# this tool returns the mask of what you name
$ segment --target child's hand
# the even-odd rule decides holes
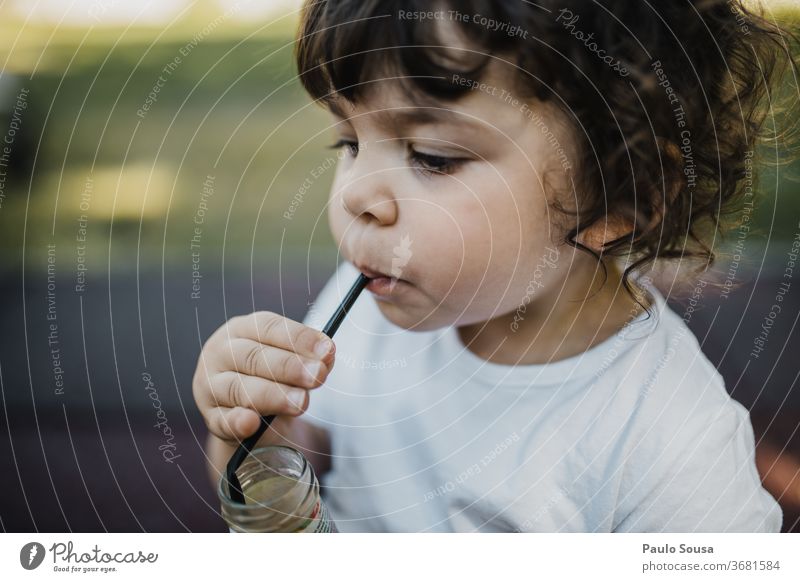
[[[323,383],[333,366],[335,353],[333,342],[319,331],[279,315],[268,312],[257,312],[249,315],[232,318],[212,334],[202,349],[193,381],[193,392],[196,403],[210,432],[226,442],[235,443],[255,433],[259,425],[259,416],[272,414],[298,416],[306,410],[309,400],[308,390],[319,386]]]

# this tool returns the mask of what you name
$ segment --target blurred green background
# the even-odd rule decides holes
[[[334,157],[327,113],[312,104],[296,80],[292,52],[299,0],[167,0],[126,3],[119,0],[8,0],[0,5],[0,134],[15,129],[6,160],[0,162],[0,272],[0,474],[8,476],[0,509],[0,529],[7,531],[226,531],[204,469],[205,428],[192,400],[191,379],[203,339],[230,316],[266,308],[300,320],[336,264],[337,254],[324,217],[332,171],[315,176],[317,166]],[[744,357],[774,296],[800,216],[799,166],[762,171],[756,222],[761,230],[747,238],[744,264],[736,278],[748,284],[723,304],[710,303],[691,323],[704,351],[723,374],[730,393],[752,410],[763,474],[770,474],[769,454],[798,469],[795,482],[769,485],[787,513],[784,529],[794,529],[800,520],[800,436],[798,416],[795,311],[774,324],[769,354],[754,362]],[[174,435],[180,462],[166,463],[159,451],[164,436],[155,428],[152,401],[143,388],[144,375],[152,379]],[[798,2],[769,2],[781,20],[798,22]],[[64,389],[55,387],[53,346],[57,347]],[[793,289],[786,304],[797,312],[799,289]],[[192,297],[195,272],[200,272],[201,297]],[[55,345],[51,340],[53,322],[57,323]],[[789,76],[785,90],[797,90]],[[75,290],[84,276],[87,289]]]
[[[139,248],[143,265],[182,262],[190,259],[190,242],[206,176],[214,177],[214,195],[208,201],[202,231],[202,256],[204,263],[220,260],[224,244],[227,262],[248,264],[252,247],[257,261],[274,259],[282,241],[284,254],[330,252],[332,241],[322,214],[332,173],[314,181],[290,222],[282,217],[312,169],[333,153],[324,149],[331,141],[324,112],[310,103],[296,80],[291,54],[297,17],[289,5],[250,20],[232,3],[226,16],[223,4],[207,2],[194,4],[178,18],[153,26],[104,26],[85,18],[94,28],[28,23],[19,36],[19,18],[2,17],[0,30],[8,59],[3,77],[4,96],[11,102],[21,88],[31,91],[22,121],[26,141],[24,150],[16,144],[11,158],[34,173],[16,172],[3,200],[0,242],[5,249],[3,269],[19,269],[25,243],[27,266],[41,267],[45,258],[37,244],[48,240],[63,249],[74,247],[78,217],[88,215],[87,267],[93,272],[137,266],[123,250]],[[156,85],[162,85],[148,111],[140,111]],[[81,208],[82,193],[91,190],[88,210]],[[175,70],[163,71],[172,62]]]

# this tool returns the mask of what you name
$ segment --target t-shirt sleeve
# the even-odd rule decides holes
[[[755,464],[754,436],[748,410],[731,398],[711,414],[701,415],[687,423],[668,440],[660,441],[658,449],[641,455],[628,466],[629,508],[615,529],[620,532],[779,532],[782,524],[782,512],[775,500],[762,486]]]

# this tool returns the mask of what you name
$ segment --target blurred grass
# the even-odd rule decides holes
[[[6,224],[18,227],[1,229],[0,244],[19,248],[22,241],[18,229],[27,219],[29,243],[53,237],[57,245],[74,246],[81,194],[88,179],[91,183],[88,236],[89,261],[101,266],[111,239],[115,248],[135,248],[139,240],[144,256],[160,261],[163,244],[166,262],[185,259],[205,179],[214,176],[214,189],[203,224],[203,252],[209,261],[221,252],[223,239],[234,253],[249,253],[254,237],[257,249],[277,249],[285,230],[284,245],[306,247],[313,222],[321,216],[332,174],[328,173],[314,183],[291,222],[281,217],[310,171],[331,154],[323,149],[330,141],[325,113],[309,103],[292,72],[290,39],[202,42],[167,76],[162,70],[186,43],[161,43],[150,48],[132,43],[106,51],[101,68],[85,65],[62,76],[57,71],[40,73],[18,82],[30,91],[30,106],[23,119],[25,134],[33,137],[32,152],[37,156],[30,183],[30,205],[26,204],[28,179],[14,180],[2,209]],[[137,116],[160,74],[166,79],[149,111]],[[321,228],[313,245],[331,246],[327,228]],[[102,50],[93,46],[76,51],[80,59],[82,52]]]

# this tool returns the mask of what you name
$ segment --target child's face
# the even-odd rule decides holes
[[[339,162],[330,198],[329,219],[332,232],[344,257],[357,266],[402,278],[390,295],[375,295],[383,315],[405,329],[428,330],[448,325],[460,326],[478,323],[514,312],[524,303],[529,310],[552,301],[572,268],[595,269],[584,253],[553,242],[563,240],[565,220],[548,207],[546,193],[562,192],[561,201],[569,208],[575,208],[574,193],[564,167],[574,160],[572,141],[561,116],[550,106],[525,103],[512,91],[511,75],[500,72],[493,63],[483,81],[488,86],[470,91],[464,98],[438,109],[414,107],[403,98],[402,87],[390,81],[380,82],[353,107],[342,100],[343,116],[334,115],[337,139],[359,144],[359,150],[346,146],[344,158]],[[431,120],[405,118],[414,113],[428,115]]]

